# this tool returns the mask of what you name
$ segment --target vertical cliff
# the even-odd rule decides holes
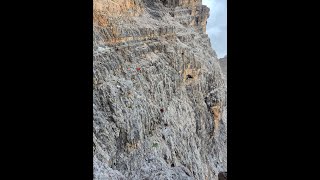
[[[219,59],[221,69],[225,79],[227,82],[227,55],[223,56],[225,57]]]
[[[208,180],[217,179],[219,172],[227,171],[227,134],[227,116],[226,87],[217,57],[210,44],[210,40],[206,32],[206,24],[209,13],[209,8],[203,6],[201,0],[94,0],[93,49],[93,90],[93,100],[94,120],[93,124],[94,160],[94,179],[127,180],[157,179],[183,180],[187,179]]]

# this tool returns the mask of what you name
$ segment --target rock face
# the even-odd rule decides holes
[[[222,71],[224,75],[225,80],[227,81],[227,55],[224,57],[219,59],[220,64]]]
[[[212,48],[206,30],[206,22],[209,15],[209,8],[203,6],[201,0],[94,0],[93,49],[93,102],[94,120],[93,124],[94,174],[94,179],[113,180],[162,180],[217,180],[219,172],[227,172],[227,114],[226,87],[216,54]]]

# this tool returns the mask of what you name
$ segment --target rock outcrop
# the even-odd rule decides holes
[[[227,55],[223,56],[225,57],[219,59],[220,64],[222,72],[226,81],[227,81]]]
[[[226,86],[216,53],[211,47],[210,40],[206,32],[206,22],[209,15],[209,8],[203,5],[201,0],[94,0],[93,49],[93,102],[94,120],[93,124],[94,174],[94,179],[113,180],[142,180],[146,179],[155,180],[217,180],[219,172],[227,172],[227,113]]]

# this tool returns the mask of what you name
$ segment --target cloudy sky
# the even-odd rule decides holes
[[[219,58],[220,58],[224,57],[227,53],[227,0],[202,0],[203,4],[208,6],[210,9],[210,16],[207,22],[207,32],[210,38],[212,45],[213,48],[216,52]]]

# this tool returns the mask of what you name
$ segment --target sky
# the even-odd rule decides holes
[[[227,53],[227,0],[202,0],[202,3],[210,8],[210,16],[208,20],[207,21],[207,34],[209,35],[213,49],[215,50],[218,56],[218,58],[220,58],[224,57]]]

